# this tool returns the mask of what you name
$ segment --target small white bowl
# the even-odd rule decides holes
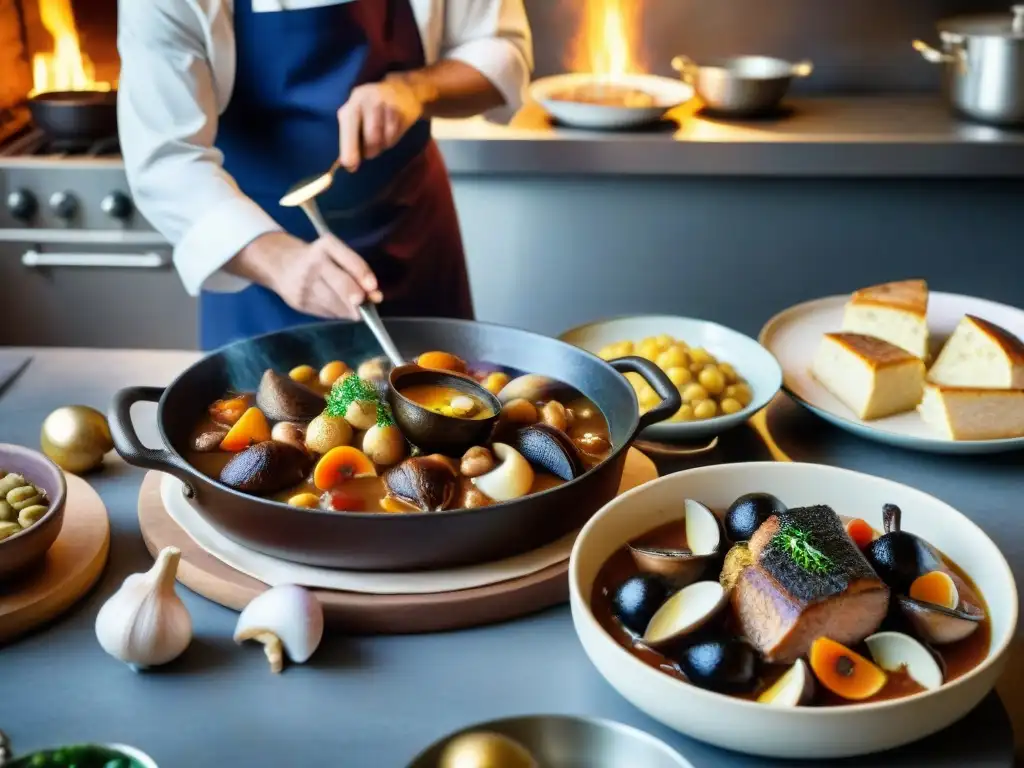
[[[1018,597],[1013,575],[1003,555],[985,533],[960,512],[932,496],[890,480],[823,465],[769,462],[707,466],[670,475],[639,487],[613,500],[594,516],[579,534],[570,559],[570,601],[575,630],[588,656],[607,681],[631,703],[655,719],[684,734],[717,746],[764,757],[826,759],[863,755],[898,747],[933,734],[965,716],[989,693],[1004,668],[1018,617]],[[597,571],[627,541],[666,522],[683,517],[683,499],[694,498],[721,512],[741,494],[759,491],[774,494],[791,507],[826,503],[838,513],[864,518],[879,526],[883,503],[894,503],[902,509],[902,529],[921,535],[964,569],[979,588],[989,607],[992,634],[988,657],[972,671],[936,690],[885,702],[829,707],[776,708],[704,690],[649,667],[616,642],[596,621],[589,606]]]
[[[744,423],[758,411],[768,405],[781,388],[783,379],[782,370],[775,357],[755,340],[736,331],[706,320],[665,315],[642,315],[615,318],[582,325],[560,334],[559,339],[595,354],[608,344],[629,340],[637,343],[645,338],[665,334],[684,341],[691,347],[702,347],[723,362],[730,363],[750,387],[753,397],[749,405],[740,412],[700,421],[656,424],[642,431],[642,437],[649,440],[672,442],[692,442],[717,436]]]
[[[662,118],[667,111],[690,100],[694,92],[691,86],[677,79],[645,74],[623,75],[607,80],[599,78],[587,73],[572,73],[541,78],[531,83],[528,89],[530,97],[544,108],[551,117],[567,126],[597,130],[615,130],[640,126],[656,122]],[[651,106],[637,107],[604,105],[556,98],[559,93],[599,82],[606,82],[611,85],[637,89],[651,95],[655,101]]]

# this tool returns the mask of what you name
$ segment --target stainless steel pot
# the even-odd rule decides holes
[[[788,90],[793,77],[805,77],[811,74],[813,67],[809,60],[795,63],[775,58],[751,55],[718,59],[699,64],[685,56],[676,56],[672,61],[672,66],[687,83],[691,84],[707,108],[717,113],[740,117],[756,116],[776,109]]]
[[[990,124],[1011,126],[1024,125],[1024,5],[1014,5],[1010,14],[962,16],[941,21],[938,26],[942,49],[938,50],[919,40],[913,41],[913,46],[928,62],[945,64],[945,86],[952,108],[967,117]]]

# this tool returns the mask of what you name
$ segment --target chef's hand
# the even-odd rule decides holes
[[[378,304],[382,298],[375,276],[365,260],[336,237],[328,235],[309,243],[282,232],[272,232],[259,237],[243,249],[228,265],[229,271],[263,285],[276,293],[290,306],[298,311],[324,318],[359,319],[358,307],[367,298]]]
[[[340,138],[340,162],[348,171],[355,171],[363,160],[371,159],[398,143],[401,138],[423,115],[424,104],[412,81],[400,74],[388,75],[382,82],[361,85],[352,90],[349,100],[338,111]]]

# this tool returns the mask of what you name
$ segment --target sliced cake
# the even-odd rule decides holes
[[[1024,389],[1024,342],[1008,331],[992,323],[972,315],[965,315],[942,349],[928,373],[928,381],[944,386],[955,387],[995,389]]]
[[[921,401],[925,376],[925,364],[920,358],[889,342],[870,336],[851,333],[829,333],[824,335],[812,368],[812,375],[837,398],[864,420],[876,419],[914,409]]]
[[[924,397],[918,409],[924,421],[945,438],[953,440],[991,440],[1024,437],[1024,390],[999,390],[976,388],[947,387],[929,383],[925,388]]]
[[[928,289],[926,281],[917,279],[888,283],[864,288],[853,293],[844,310],[843,331],[877,337],[897,346],[923,359],[927,359],[929,336],[927,323]]]

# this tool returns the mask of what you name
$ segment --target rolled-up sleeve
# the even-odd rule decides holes
[[[222,271],[223,266],[256,237],[281,228],[266,212],[244,194],[222,166],[223,155],[213,147],[220,110],[208,51],[213,42],[209,30],[203,27],[193,3],[176,0],[120,0],[118,46],[121,62],[118,103],[119,135],[129,184],[137,209],[174,246],[174,264],[188,293],[195,296],[202,290],[237,291],[250,283]]]
[[[459,60],[475,68],[491,81],[503,96],[507,105],[513,108],[520,107],[533,67],[533,51],[530,27],[522,0],[450,0],[447,4],[443,41],[440,54],[442,58]]]

